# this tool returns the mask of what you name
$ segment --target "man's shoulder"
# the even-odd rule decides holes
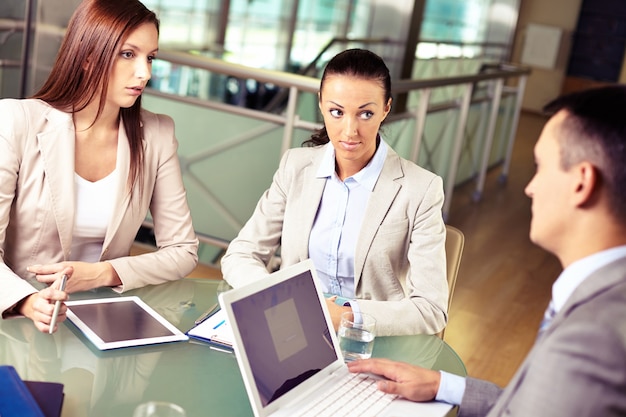
[[[626,259],[621,259],[601,268],[586,279],[575,291],[570,297],[559,314],[563,316],[560,320],[555,318],[555,327],[553,331],[549,328],[546,342],[547,346],[564,342],[573,350],[573,343],[578,343],[591,355],[606,349],[603,356],[609,356],[616,352],[621,356],[626,355],[626,293]]]
[[[564,307],[574,306],[588,302],[603,302],[596,299],[602,300],[607,299],[626,302],[626,257],[622,257],[611,262],[601,267],[595,271],[578,286]],[[623,314],[626,316],[626,307]]]

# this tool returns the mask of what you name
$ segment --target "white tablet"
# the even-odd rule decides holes
[[[65,302],[68,308],[67,317],[98,349],[103,350],[168,342],[188,340],[188,337],[135,295],[127,297],[120,297],[71,301]]]

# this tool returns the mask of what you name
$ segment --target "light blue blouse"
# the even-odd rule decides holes
[[[381,139],[374,156],[364,168],[356,174],[341,181],[335,171],[335,153],[331,142],[326,145],[326,151],[316,176],[320,178],[327,178],[319,208],[312,228],[309,243],[309,256],[313,261],[324,292],[341,296],[350,299],[354,298],[355,293],[354,282],[354,264],[355,250],[369,197],[381,173],[387,153],[387,144]]]

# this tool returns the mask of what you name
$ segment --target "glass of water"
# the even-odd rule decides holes
[[[365,359],[370,358],[373,350],[375,336],[376,322],[375,318],[370,315],[363,313],[343,312],[338,332],[340,347],[345,361],[348,362],[358,359]]]
[[[218,298],[221,293],[228,291],[233,288],[228,284],[229,283],[225,280],[221,280],[216,289],[216,296],[218,296]]]
[[[132,417],[187,417],[184,409],[178,405],[173,403],[161,401],[151,401],[139,405],[135,410]]]

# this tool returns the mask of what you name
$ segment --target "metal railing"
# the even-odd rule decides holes
[[[443,214],[447,218],[456,180],[457,167],[466,131],[470,104],[487,103],[490,109],[482,149],[482,157],[478,169],[477,184],[473,199],[478,201],[481,197],[501,101],[503,96],[514,96],[514,106],[506,144],[507,149],[500,180],[506,181],[527,76],[531,73],[529,69],[507,64],[493,64],[484,71],[477,74],[418,80],[394,80],[393,85],[393,94],[419,92],[418,104],[415,108],[388,116],[388,123],[403,120],[411,120],[415,122],[409,159],[417,163],[421,150],[427,115],[456,108],[458,113],[450,162],[446,172],[439,172],[445,179],[445,200]],[[275,114],[214,101],[210,101],[151,90],[147,93],[205,108],[249,117],[284,129],[280,150],[281,154],[291,147],[295,128],[313,130],[320,127],[318,122],[302,120],[295,109],[298,97],[302,92],[317,93],[320,80],[311,77],[269,70],[252,68],[217,59],[178,52],[161,51],[158,58],[173,64],[206,70],[212,73],[269,83],[289,90],[285,112]],[[211,154],[240,144],[255,137],[255,132],[242,132],[238,137],[212,149]],[[434,90],[455,87],[459,94],[444,101],[432,102],[431,97]],[[185,157],[183,168],[209,155],[205,153],[191,158]],[[266,129],[256,134],[267,133]]]
[[[421,159],[425,161],[420,164],[444,177],[445,199],[442,215],[447,219],[457,177],[457,172],[462,152],[471,146],[468,139],[468,116],[472,105],[480,105],[480,120],[476,153],[480,153],[480,158],[475,161],[476,187],[473,197],[475,201],[481,199],[498,117],[501,112],[501,104],[506,96],[512,98],[512,109],[506,114],[505,151],[500,179],[506,182],[527,76],[531,73],[528,68],[498,63],[490,66],[483,72],[464,75],[441,76],[435,71],[431,79],[393,80],[393,94],[410,94],[414,101],[409,103],[404,111],[392,113],[387,119],[386,124],[401,123],[414,126],[410,134],[410,152],[404,156],[416,163]],[[312,131],[320,127],[318,116],[305,120],[298,112],[298,100],[305,94],[316,94],[319,87],[319,79],[313,76],[296,74],[248,67],[218,59],[176,51],[160,50],[159,60],[168,62],[172,65],[242,80],[251,80],[276,86],[286,92],[282,102],[287,103],[279,110],[255,109],[224,103],[224,100],[199,98],[148,88],[144,94],[173,102],[189,104],[199,109],[243,117],[261,123],[253,128],[242,128],[233,136],[212,144],[207,149],[181,157],[181,167],[186,178],[197,185],[203,195],[235,231],[243,225],[243,221],[232,214],[232,210],[204,186],[204,181],[190,169],[193,165],[240,145],[253,141],[261,135],[282,130],[279,151],[281,155],[294,144],[294,132],[298,129]],[[437,169],[431,159],[434,151],[425,140],[425,127],[428,116],[445,113],[455,113],[454,121],[445,127],[454,128],[452,145],[449,151],[449,161],[446,167]],[[222,249],[227,245],[228,239],[213,237],[211,233],[197,231],[202,243]],[[388,42],[384,39],[338,39],[330,42],[325,51],[338,42]],[[2,62],[3,66],[15,66],[14,62]],[[29,67],[22,64],[22,70],[26,71]],[[307,68],[315,68],[314,63]]]

